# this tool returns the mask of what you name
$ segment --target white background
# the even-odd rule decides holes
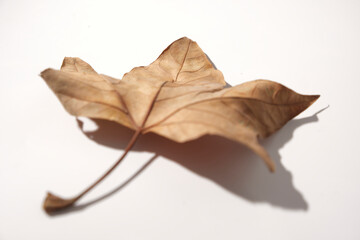
[[[279,239],[360,239],[360,165],[358,137],[360,133],[359,92],[360,82],[360,0],[253,1],[97,1],[0,1],[0,239]],[[275,80],[303,94],[321,94],[321,98],[312,106],[263,143],[278,166],[276,173],[270,174],[259,157],[238,144],[218,137],[207,137],[185,144],[177,144],[154,135],[145,135],[113,174],[102,184],[83,199],[73,211],[51,217],[44,213],[41,206],[47,190],[66,197],[74,196],[98,177],[121,155],[132,133],[128,130],[115,124],[84,119],[83,132],[75,118],[67,114],[55,96],[39,76],[40,72],[49,67],[58,69],[64,56],[79,57],[91,64],[96,71],[118,78],[135,66],[148,65],[173,41],[184,36],[194,39],[223,73],[227,82],[232,85],[259,78]],[[94,204],[85,205],[115,189],[119,190]],[[145,164],[144,170],[126,185],[127,180]]]

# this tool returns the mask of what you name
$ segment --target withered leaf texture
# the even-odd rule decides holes
[[[225,88],[226,84],[222,73],[215,69],[207,57],[196,42],[184,37],[174,42],[164,50],[160,56],[149,66],[135,68],[123,76],[121,80],[97,73],[90,65],[78,58],[65,58],[60,70],[48,69],[42,72],[41,76],[57,96],[67,111],[73,115],[114,121],[134,130],[134,142],[139,135],[152,132],[180,143],[196,139],[207,134],[218,135],[246,145],[263,159],[272,172],[276,167],[264,148],[259,144],[258,139],[269,136],[316,101],[319,95],[301,95],[278,83],[266,80],[257,80],[248,82],[229,88]]]

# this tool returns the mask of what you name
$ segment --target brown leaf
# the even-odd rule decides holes
[[[230,88],[225,88],[225,83],[222,73],[214,68],[196,42],[185,37],[173,42],[150,66],[134,68],[120,80],[99,74],[89,65],[78,58],[65,58],[60,71],[51,69],[44,70],[41,75],[46,82],[58,97],[65,108],[71,115],[111,120],[130,128],[142,134],[152,132],[181,143],[195,139],[207,134],[219,135],[246,145],[264,159],[270,170],[274,171],[274,164],[265,150],[258,142],[258,138],[265,138],[280,128],[290,120],[308,107],[317,99],[320,95],[301,95],[277,83],[266,80],[257,80],[249,82]]]

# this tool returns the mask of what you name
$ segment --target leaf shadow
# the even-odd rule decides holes
[[[199,175],[209,179],[218,185],[241,198],[254,203],[261,203],[265,202],[274,206],[292,210],[302,210],[307,211],[309,207],[307,202],[299,191],[294,187],[291,173],[285,169],[280,160],[281,158],[279,151],[293,136],[294,130],[303,125],[308,123],[317,122],[319,113],[327,108],[327,107],[309,117],[292,120],[276,133],[261,142],[275,162],[277,168],[275,173],[270,173],[260,158],[245,147],[237,143],[218,136],[207,135],[196,140],[180,144],[167,139],[152,133],[142,135],[132,151],[147,151],[155,153],[154,157],[147,163],[124,184],[127,184],[138,175],[159,155],[163,156]],[[77,120],[79,128],[88,137],[99,144],[117,149],[124,149],[133,134],[133,131],[114,122],[96,119],[92,119],[98,127],[97,130],[87,132],[83,130],[81,121]],[[110,192],[88,203],[71,208],[67,211],[79,210],[105,199],[123,188],[124,183]]]

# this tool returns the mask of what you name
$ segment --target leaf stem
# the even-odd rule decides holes
[[[141,128],[138,128],[132,137],[123,154],[117,162],[111,167],[99,178],[91,185],[82,192],[77,196],[73,198],[69,199],[64,199],[55,195],[51,193],[48,193],[43,205],[44,210],[48,213],[51,213],[71,206],[77,201],[91,190],[97,185],[101,182],[118,166],[125,157],[130,150],[134,145],[139,137],[141,133]]]
[[[136,131],[130,141],[125,150],[123,154],[117,162],[103,175],[91,185],[82,192],[77,196],[73,198],[69,199],[64,199],[49,192],[48,192],[44,202],[43,207],[46,212],[50,214],[53,212],[58,211],[71,206],[82,197],[86,194],[104,179],[116,168],[125,157],[129,151],[135,144],[139,136],[144,129],[147,119],[148,119],[153,108],[156,100],[159,95],[162,88],[167,82],[165,80],[160,86],[158,90],[155,94],[152,100],[148,110],[145,115],[144,119],[140,127],[137,126],[133,120],[130,114],[129,115],[133,122],[136,129]],[[127,109],[125,102],[124,101],[124,105]]]

